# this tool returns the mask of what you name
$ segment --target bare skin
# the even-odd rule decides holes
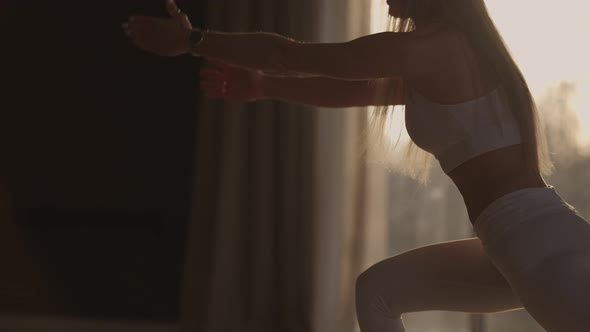
[[[522,145],[516,145],[509,147],[503,148],[481,155],[466,162],[451,172],[449,176],[458,188],[465,202],[468,214],[473,224],[485,207],[498,198],[504,195],[517,190],[525,188],[538,187],[546,187],[547,185],[539,175],[536,176],[525,169],[522,157]],[[483,177],[481,174],[487,174]]]
[[[495,89],[499,81],[491,69],[476,63],[473,52],[461,42],[461,33],[435,23],[417,22],[418,31],[409,33],[382,33],[362,37],[347,43],[299,43],[275,34],[255,33],[209,33],[197,49],[199,54],[235,66],[228,77],[223,67],[207,71],[204,87],[211,97],[249,101],[266,98],[310,105],[334,107],[377,105],[372,82],[377,79],[386,77],[398,81],[402,78],[413,88],[435,103],[453,104],[475,99]],[[372,285],[389,286],[382,295],[391,297],[390,309],[396,314],[428,310],[445,310],[469,312],[499,312],[523,308],[523,304],[513,293],[510,285],[488,257],[478,237],[420,247],[394,256],[369,267],[357,280],[357,295],[370,293]],[[459,190],[465,202],[470,219],[473,223],[488,204],[507,193],[524,188],[547,186],[539,174],[532,174],[525,170],[520,144],[486,153],[469,160],[450,172],[449,176]],[[190,23],[171,0],[167,5],[171,19],[138,17],[122,26],[134,45],[146,51],[160,55],[179,55],[187,52]],[[400,93],[392,93],[386,105],[404,105],[405,97]],[[364,309],[372,307],[370,303],[357,303],[357,315],[362,321]],[[479,81],[473,83],[469,68],[477,68]],[[543,321],[544,313],[530,309],[538,321]],[[286,74],[298,73],[307,77],[294,77]],[[393,15],[404,6],[391,8]],[[265,76],[263,72],[272,73],[274,77]]]
[[[344,107],[376,105],[384,102],[375,99],[373,80],[345,80],[326,77],[292,77],[263,75],[263,72],[211,62],[209,67],[202,72],[203,86],[209,98],[224,98],[251,101],[258,99],[272,99],[324,107]],[[532,174],[526,170],[522,156],[522,145],[514,145],[483,154],[465,162],[448,174],[461,193],[470,219],[473,224],[484,208],[496,199],[508,193],[519,189],[533,187],[545,187],[546,183],[539,174]],[[411,87],[434,102],[444,104],[453,104],[475,99],[489,93],[499,85],[499,80],[490,69],[477,64],[471,49],[465,44],[464,50],[457,45],[452,51],[445,50],[437,53],[446,55],[444,61],[423,62],[431,66],[423,65],[418,69],[410,67],[405,70],[404,78]],[[427,24],[420,30],[422,35],[440,35],[446,42],[432,42],[449,47],[449,39],[457,42],[462,37],[455,31],[445,31],[445,27],[438,24]],[[394,92],[385,103],[389,105],[403,105],[406,97]],[[221,89],[223,82],[228,83],[229,91]],[[467,72],[468,68],[477,68],[477,74]],[[480,77],[479,82],[472,82],[473,77]],[[400,82],[394,78],[392,82]]]
[[[496,199],[506,194],[520,189],[534,187],[546,187],[547,185],[539,173],[534,174],[526,169],[522,155],[522,145],[514,145],[485,153],[467,161],[451,171],[448,175],[457,187],[464,200],[470,220],[473,224],[484,208]],[[499,80],[490,68],[475,64],[475,56],[470,48],[466,46],[464,56],[457,54],[448,59],[443,66],[433,67],[431,71],[437,73],[436,77],[444,77],[443,82],[417,77],[409,77],[408,79],[416,90],[422,93],[434,102],[444,104],[453,104],[475,99],[491,92],[499,85]],[[479,68],[480,82],[473,84],[470,75],[456,69],[470,67]],[[463,62],[467,60],[467,67]]]
[[[247,101],[267,98],[324,107],[344,107],[376,105],[384,102],[375,98],[373,80],[343,80],[323,76],[309,77],[293,77],[264,75],[261,71],[255,71],[211,61],[210,67],[202,72],[203,80],[202,87],[208,92],[207,96],[211,98],[226,98]],[[441,40],[432,43],[446,48],[455,43],[454,49],[437,52],[444,55],[444,61],[422,61],[420,68],[410,67],[404,70],[404,80],[414,89],[434,102],[444,104],[453,104],[475,99],[484,95],[495,89],[499,84],[499,80],[491,70],[476,63],[472,51],[467,44],[459,44],[461,39],[460,34],[438,24],[425,24],[420,31],[421,36],[440,36]],[[488,204],[505,194],[522,188],[547,186],[539,174],[532,174],[525,170],[521,144],[503,148],[480,155],[462,164],[448,174],[462,195],[472,224]],[[389,105],[403,105],[406,97],[394,92],[385,103]],[[476,68],[477,73],[470,73],[467,68]],[[221,90],[224,81],[226,85],[230,90]],[[473,77],[479,77],[479,82],[472,82]],[[394,78],[392,82],[401,82]]]
[[[417,31],[401,33],[384,32],[365,36],[343,43],[302,43],[274,33],[232,33],[208,32],[198,45],[190,48],[191,23],[172,0],[166,0],[171,19],[136,16],[122,27],[135,46],[148,52],[164,56],[182,55],[190,50],[202,56],[241,68],[230,75],[236,79],[229,82],[223,70],[207,73],[211,81],[204,84],[210,95],[221,98],[232,97],[249,101],[262,97],[314,105],[339,107],[373,105],[384,101],[376,100],[372,82],[384,78],[397,82],[402,80],[435,103],[452,104],[475,99],[488,93],[498,86],[499,80],[486,64],[477,60],[461,32],[433,22],[416,22]],[[377,326],[386,326],[393,331],[404,331],[401,313],[431,310],[445,310],[467,312],[500,312],[524,308],[548,331],[587,331],[585,326],[557,302],[546,299],[540,288],[538,298],[521,300],[512,289],[513,280],[506,280],[477,237],[437,243],[404,252],[378,262],[357,277],[355,293],[357,316],[362,332]],[[463,196],[471,221],[475,221],[486,206],[506,193],[525,188],[547,186],[539,174],[532,174],[525,170],[519,144],[483,154],[466,162],[448,174]],[[403,105],[406,99],[395,86],[385,105]],[[260,86],[245,94],[235,82],[251,82],[241,87]],[[402,11],[405,1],[396,0],[389,3],[401,5],[391,8],[392,12]],[[280,77],[271,80],[264,72]]]

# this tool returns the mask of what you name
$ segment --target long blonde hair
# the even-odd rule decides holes
[[[537,107],[524,77],[492,20],[483,0],[407,0],[406,12],[399,17],[389,17],[387,30],[399,33],[414,31],[416,27],[413,21],[433,21],[447,24],[463,32],[479,59],[487,61],[498,76],[507,94],[509,104],[518,124],[523,142],[523,154],[526,166],[533,174],[550,175],[554,170],[554,166],[550,158],[548,146]],[[401,161],[393,157],[401,135],[401,131],[395,144],[385,134],[391,130],[394,108],[390,106],[377,106],[370,113],[363,152],[373,151],[378,157],[374,160],[385,165],[388,169],[413,178],[423,185],[429,182],[434,156],[420,148],[410,139],[405,158]],[[377,94],[386,100],[388,93],[399,93],[405,96],[407,87],[402,77],[378,80]]]

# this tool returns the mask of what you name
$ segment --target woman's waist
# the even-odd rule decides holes
[[[548,186],[539,173],[531,170],[525,164],[523,147],[519,145],[513,145],[483,154],[464,163],[448,174],[459,190],[465,202],[471,223],[474,224],[481,213],[489,204],[501,197],[512,192],[528,188],[543,188]]]
[[[495,201],[511,193],[529,188],[549,188],[550,186],[544,182],[540,176],[533,176],[532,174],[523,172],[522,174],[515,174],[500,176],[490,176],[482,177],[461,183],[456,184],[464,200],[470,221],[474,224],[483,211]]]
[[[498,236],[493,234],[501,233],[508,229],[539,220],[558,214],[560,220],[571,217],[576,220],[584,220],[576,209],[565,201],[554,187],[550,185],[544,186],[528,186],[508,192],[487,203],[475,213],[476,215],[473,219],[474,230],[478,237],[483,234],[488,238]]]

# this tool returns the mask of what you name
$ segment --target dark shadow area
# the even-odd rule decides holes
[[[132,14],[167,16],[163,0],[79,1],[41,1],[10,0],[2,2],[0,10],[3,40],[3,96],[0,117],[0,262],[0,314],[66,315],[92,318],[170,320],[178,319],[185,250],[196,151],[199,59],[188,55],[171,58],[157,57],[138,50],[129,42],[120,25]],[[177,1],[196,26],[202,26],[206,7],[204,1]]]

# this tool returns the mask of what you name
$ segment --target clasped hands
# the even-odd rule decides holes
[[[135,46],[147,52],[161,56],[176,56],[185,54],[190,52],[190,36],[192,29],[192,25],[188,17],[179,9],[174,0],[166,0],[166,8],[171,18],[165,18],[151,17],[138,15],[130,16],[129,21],[122,25],[125,32]],[[207,98],[218,98],[239,100],[247,102],[262,98],[262,73],[258,71],[228,64],[217,60],[207,59],[206,67],[200,71],[201,88]]]

